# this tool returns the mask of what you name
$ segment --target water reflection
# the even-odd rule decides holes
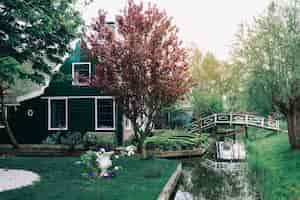
[[[258,199],[249,182],[246,168],[241,168],[237,170],[233,170],[229,167],[224,170],[214,168],[204,164],[206,162],[202,159],[191,159],[193,160],[184,161],[184,170],[178,190],[175,196],[175,200],[241,200],[256,200]]]

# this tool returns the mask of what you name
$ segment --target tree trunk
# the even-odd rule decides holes
[[[287,113],[288,127],[288,132],[289,142],[291,146],[292,149],[300,149],[300,106],[298,109],[297,107],[292,109]]]
[[[7,119],[5,119],[4,122],[7,134],[8,134],[10,141],[15,148],[19,148],[20,146],[15,137],[12,130],[11,129],[11,128]]]
[[[143,138],[145,137],[141,138],[138,140],[137,149],[139,153],[143,154],[144,148],[144,144],[145,138]]]
[[[1,113],[2,116],[1,117],[4,123],[5,129],[9,137],[11,143],[15,148],[19,148],[20,147],[19,144],[16,139],[13,133],[13,132],[10,127],[8,120],[8,118],[5,112],[4,97],[4,91],[0,89],[0,97]]]

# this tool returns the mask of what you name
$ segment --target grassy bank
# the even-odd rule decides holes
[[[89,179],[82,176],[83,171],[82,166],[74,163],[80,158],[52,157],[45,158],[19,157],[13,157],[11,158],[0,158],[0,168],[21,169],[30,170],[37,173],[41,176],[41,181],[33,185],[19,189],[4,192],[0,193],[0,199],[11,200],[62,200],[119,200],[153,200],[157,197],[175,169],[178,163],[177,161],[164,160],[156,159],[142,160],[138,158],[124,158],[116,160],[115,164],[124,168],[112,179],[107,180],[103,179]]]
[[[250,137],[251,135],[250,141],[248,141],[248,159],[250,168],[252,172],[252,177],[262,195],[264,200],[300,200],[300,151],[292,151],[289,146],[287,134],[271,134],[268,132],[261,130],[251,130]]]

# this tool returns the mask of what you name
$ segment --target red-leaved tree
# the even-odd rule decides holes
[[[186,60],[186,50],[182,47],[182,43],[178,37],[178,30],[172,23],[171,18],[167,16],[165,12],[160,10],[155,5],[149,4],[146,8],[143,3],[137,4],[132,0],[129,0],[123,11],[116,17],[116,21],[114,27],[106,23],[106,14],[103,10],[99,12],[99,16],[92,25],[90,30],[86,33],[83,45],[90,53],[91,57],[97,60],[96,75],[94,85],[115,96],[120,107],[125,115],[131,121],[140,149],[146,137],[150,134],[153,127],[153,121],[158,112],[162,107],[173,103],[179,98],[183,96],[190,88],[191,79]]]

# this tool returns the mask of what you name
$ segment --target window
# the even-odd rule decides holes
[[[95,125],[96,125],[95,129],[98,130],[114,130],[115,128],[115,102],[113,98],[111,97],[101,97],[95,99]]]
[[[67,99],[48,99],[48,129],[51,130],[66,130],[68,129],[67,124],[68,103]]]
[[[72,76],[73,80],[72,84],[81,86],[88,85],[90,83],[91,77],[91,63],[86,63],[80,62],[82,63],[72,63]]]

